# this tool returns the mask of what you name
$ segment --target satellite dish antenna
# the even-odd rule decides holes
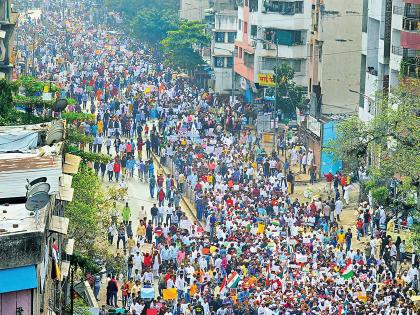
[[[57,100],[55,104],[53,105],[52,110],[52,111],[57,112],[61,112],[67,107],[68,103],[67,99],[62,99],[64,98]]]
[[[47,133],[46,140],[47,145],[50,145],[55,142],[59,142],[63,140],[64,129],[64,125],[62,121],[56,121],[49,129]]]
[[[49,192],[50,188],[50,184],[46,183],[46,177],[42,177],[32,181],[26,186],[27,190],[27,195],[26,193],[27,200],[25,204],[26,210],[38,212],[41,209],[47,205],[50,200]]]

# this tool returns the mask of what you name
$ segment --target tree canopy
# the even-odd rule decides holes
[[[167,37],[161,41],[166,55],[166,63],[171,66],[178,69],[192,70],[200,64],[204,62],[198,50],[202,47],[209,44],[210,38],[205,32],[205,25],[197,21],[181,21],[178,30],[169,31]]]
[[[419,115],[420,97],[411,91],[413,87],[402,85],[392,91],[389,96],[379,100],[377,104],[378,114],[371,120],[367,122],[362,121],[357,117],[351,117],[340,122],[337,126],[337,138],[329,143],[329,149],[337,158],[353,169],[366,164],[367,159],[372,158],[370,169],[371,173],[383,178],[397,178],[408,177],[414,182],[419,180],[420,158],[420,119]],[[416,90],[420,90],[420,84]]]
[[[131,26],[134,34],[137,38],[146,43],[153,46],[157,44],[167,36],[167,32],[176,29],[178,23],[178,19],[177,14],[173,10],[152,8],[152,9],[145,10],[139,11],[137,15],[132,19]]]
[[[303,96],[305,91],[293,81],[295,74],[294,70],[290,65],[286,63],[282,63],[278,67],[274,67],[275,79],[277,86],[276,104],[276,108],[286,114],[290,114],[295,112],[295,107],[301,108],[303,103]]]

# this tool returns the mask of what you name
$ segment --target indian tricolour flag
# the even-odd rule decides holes
[[[221,296],[225,296],[223,295],[225,294],[227,290],[226,291],[227,287],[226,289],[227,281],[227,277],[225,276],[220,287],[219,295],[220,294]]]
[[[353,265],[350,261],[343,269],[342,267],[341,273],[341,277],[346,280],[352,278],[354,276]]]
[[[229,277],[227,279],[227,287],[230,288],[236,288],[240,280],[240,277],[238,273],[234,271],[229,275]]]

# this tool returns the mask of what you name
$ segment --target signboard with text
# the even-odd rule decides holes
[[[269,74],[259,73],[258,76],[258,81],[259,85],[264,86],[275,86],[274,74]]]

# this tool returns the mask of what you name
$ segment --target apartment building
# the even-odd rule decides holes
[[[420,16],[420,0],[363,0],[363,6],[362,41],[361,82],[359,108],[359,117],[363,120],[367,121],[373,118],[377,112],[376,102],[382,93],[388,94],[390,89],[399,84],[401,79],[419,79],[420,59],[420,30],[419,26]]]
[[[420,79],[420,0],[394,0],[392,9],[390,58],[390,66],[389,81],[391,87],[397,85],[401,78],[408,80],[412,79],[416,80]]]
[[[13,67],[16,57],[16,51],[14,47],[15,42],[15,38],[14,34],[16,22],[18,17],[17,13],[12,11],[11,6],[11,0],[0,0],[0,79],[11,79]]]
[[[242,0],[238,0],[238,24],[237,38],[235,42],[235,51],[234,68],[239,85],[244,92],[245,100],[249,102],[253,99],[263,96],[264,86],[272,85],[274,68],[278,64],[287,63],[295,70],[295,82],[301,86],[307,86],[307,43],[309,36],[311,9],[311,3],[307,1]]]
[[[233,64],[234,44],[236,36],[237,20],[237,10],[223,10],[214,14],[214,27],[212,31],[212,35],[211,52],[212,56],[211,60],[211,64],[213,71],[213,91],[220,94],[231,94],[233,89],[235,89],[233,70]]]
[[[312,0],[312,20],[311,33],[308,45],[309,50],[308,67],[308,99],[310,99],[310,107],[309,114],[316,118],[326,115],[347,114],[357,113],[359,100],[358,92],[360,88],[361,36],[360,32],[362,21],[362,0],[354,0],[350,2],[344,2],[340,0]]]

